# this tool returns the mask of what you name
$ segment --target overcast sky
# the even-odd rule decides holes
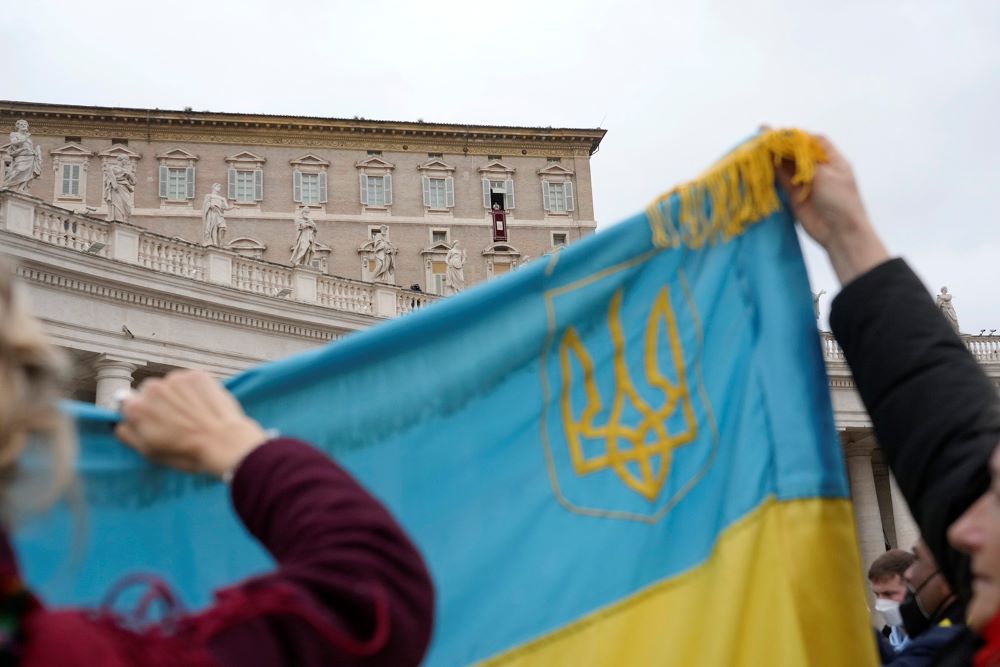
[[[995,0],[840,0],[820,3],[797,0],[519,1],[492,3],[452,0],[379,2],[220,0],[170,2],[27,0],[7,5],[0,20],[0,98],[40,102],[367,118],[539,126],[604,127],[609,132],[592,163],[597,220],[602,228],[626,217],[677,182],[687,180],[764,121],[776,126],[795,125],[828,134],[854,162],[871,214],[893,252],[907,257],[933,290],[948,285],[964,332],[1000,327],[1000,127],[1000,3]],[[809,245],[806,252],[815,289],[835,293],[836,282],[821,253]]]

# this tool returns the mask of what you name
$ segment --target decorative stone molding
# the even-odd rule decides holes
[[[74,203],[86,206],[87,180],[90,160],[95,154],[78,144],[70,143],[50,151],[54,175],[54,188],[53,201],[58,204],[69,205]],[[64,173],[64,167],[74,170],[70,173]],[[71,184],[75,179],[75,194]]]
[[[325,213],[325,205],[329,199],[328,184],[328,170],[330,162],[312,153],[308,153],[288,162],[293,167],[293,180],[292,185],[293,199],[295,203],[319,208],[320,214]],[[315,181],[315,191],[313,195],[313,188],[307,187],[312,183],[306,183],[310,179]]]
[[[514,175],[516,170],[499,160],[492,160],[478,170],[482,178],[483,196],[483,206],[488,218],[492,207],[491,192],[504,192],[504,209],[508,213],[514,209],[516,204],[514,189]]]
[[[373,155],[355,164],[359,174],[360,200],[362,213],[375,213],[381,215],[391,214],[392,198],[392,175],[395,165],[385,160],[381,156]],[[378,186],[369,179],[381,179],[381,195]],[[381,201],[377,198],[381,196]]]
[[[225,249],[232,251],[242,256],[257,259],[262,259],[267,246],[258,240],[248,237],[238,237],[226,244]]]
[[[421,176],[423,204],[426,214],[451,217],[455,205],[454,184],[453,174],[456,168],[440,158],[432,158],[416,167]]]
[[[546,218],[552,217],[563,218],[569,217],[575,210],[575,196],[573,180],[574,172],[558,163],[554,162],[537,171],[541,181],[543,205]]]
[[[196,167],[199,157],[179,147],[160,153],[155,156],[159,163],[158,174],[158,192],[161,207],[174,207],[181,206],[191,208],[196,195]],[[183,177],[186,185],[183,196],[170,197],[171,170],[183,170]]]
[[[441,296],[445,295],[445,285],[447,273],[447,257],[452,245],[448,242],[437,242],[420,251],[424,262],[425,274],[424,292]]]
[[[227,185],[227,198],[241,208],[259,209],[260,203],[264,197],[263,178],[263,169],[267,159],[248,151],[242,151],[224,158],[228,166]],[[252,178],[252,181],[241,180]]]
[[[498,242],[492,244],[482,251],[482,255],[485,257],[487,266],[487,278],[488,280],[507,273],[515,269],[520,265],[521,253],[513,246],[505,242]]]

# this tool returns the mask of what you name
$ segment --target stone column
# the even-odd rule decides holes
[[[122,359],[106,354],[101,354],[94,363],[96,374],[96,393],[95,404],[101,407],[109,408],[113,406],[114,397],[119,390],[131,388],[133,379],[132,375],[137,368],[143,364],[139,362]]]
[[[890,471],[890,490],[892,503],[893,517],[896,536],[896,542],[899,549],[910,550],[920,536],[920,530],[913,517],[906,501]]]
[[[872,466],[871,455],[875,445],[874,437],[870,436],[861,440],[847,444],[845,450],[853,503],[857,525],[859,543],[864,574],[875,559],[885,551],[885,543]]]

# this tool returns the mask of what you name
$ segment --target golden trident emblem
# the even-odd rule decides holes
[[[625,354],[625,339],[621,321],[622,288],[613,295],[608,312],[608,325],[612,339],[615,386],[610,415],[606,424],[596,426],[593,421],[602,408],[602,400],[594,375],[594,365],[575,328],[568,328],[561,339],[559,353],[562,379],[561,390],[561,410],[574,470],[577,475],[585,475],[611,467],[627,486],[652,502],[663,488],[669,469],[673,449],[692,442],[697,436],[697,426],[686,379],[684,358],[675,316],[670,302],[668,288],[664,286],[655,300],[646,324],[644,366],[648,386],[663,391],[663,403],[654,409],[637,393],[629,372]],[[583,371],[586,403],[579,419],[574,418],[570,394],[573,381],[570,354],[575,356]],[[661,373],[658,361],[658,339],[661,319],[665,325],[677,379],[676,385]],[[669,433],[666,422],[680,406],[685,426],[681,433]],[[602,453],[586,455],[581,437],[606,443]],[[624,425],[621,421],[626,400],[639,415],[638,423]]]

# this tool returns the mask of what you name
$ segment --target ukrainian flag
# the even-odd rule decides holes
[[[641,214],[487,285],[318,350],[249,371],[227,385],[261,424],[314,443],[350,469],[393,510],[424,551],[438,588],[439,615],[427,665],[875,665],[847,482],[834,425],[806,276],[793,224],[774,187],[774,160],[794,159],[798,178],[807,183],[823,151],[809,135],[776,130],[751,139],[698,179],[671,192]],[[80,472],[86,484],[88,525],[81,558],[66,563],[71,517],[61,510],[20,531],[18,546],[31,583],[52,601],[94,603],[114,579],[138,567],[159,569],[192,603],[205,603],[209,590],[270,566],[231,515],[222,485],[151,467],[112,440],[109,413],[77,406],[84,442]]]

